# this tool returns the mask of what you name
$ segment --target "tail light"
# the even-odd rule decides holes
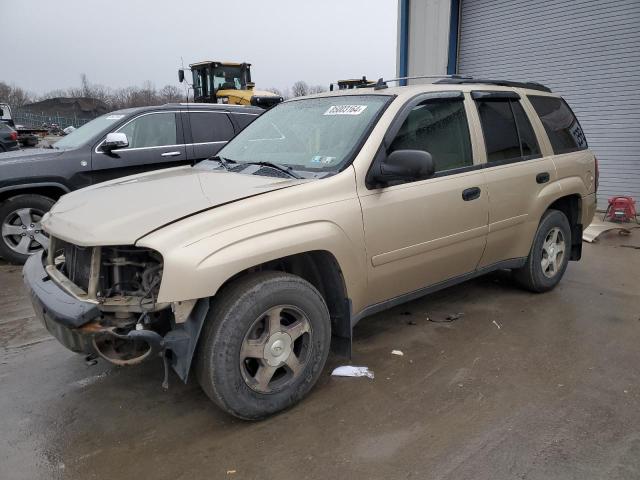
[[[9,136],[10,140],[13,141],[17,141],[18,135],[16,131],[12,131]]]
[[[599,167],[597,157],[594,156],[595,164],[595,191],[597,192],[599,185]]]

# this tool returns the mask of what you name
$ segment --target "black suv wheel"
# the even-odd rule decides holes
[[[9,262],[23,264],[29,256],[41,250],[48,245],[48,238],[41,228],[40,223],[42,217],[53,205],[55,201],[40,195],[26,194],[13,197],[0,204],[0,256]]]
[[[202,388],[213,401],[227,412],[242,419],[253,420],[262,418],[292,406],[304,397],[316,382],[325,364],[329,349],[331,334],[329,312],[321,295],[313,286],[301,278],[290,274],[277,272],[261,272],[237,281],[216,296],[202,332],[196,364],[197,375]]]

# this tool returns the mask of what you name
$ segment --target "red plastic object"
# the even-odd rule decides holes
[[[632,197],[624,196],[619,196],[615,197],[608,198],[608,206],[604,216],[604,220],[608,219],[615,222],[624,222],[637,221],[636,217],[637,213],[635,206],[635,202]]]

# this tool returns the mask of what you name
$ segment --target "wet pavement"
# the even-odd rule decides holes
[[[355,332],[353,365],[366,365],[375,372],[375,379],[330,377],[330,369],[345,362],[333,356],[311,395],[295,408],[260,423],[247,423],[231,418],[215,408],[194,382],[184,385],[173,375],[168,393],[161,389],[162,371],[160,360],[137,367],[117,368],[101,362],[92,367],[54,341],[35,320],[21,284],[20,268],[0,264],[0,479],[218,479],[315,479],[338,478],[377,479],[637,479],[640,471],[640,250],[619,245],[640,245],[640,230],[632,238],[608,234],[599,244],[585,245],[584,261],[571,264],[564,279],[555,291],[537,296],[515,288],[503,272],[472,281],[361,321]],[[465,314],[450,322],[435,322],[455,313]],[[403,356],[391,355],[393,349],[402,350]]]

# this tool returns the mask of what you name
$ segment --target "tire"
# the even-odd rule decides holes
[[[513,271],[516,281],[523,287],[533,292],[540,293],[552,290],[559,282],[566,271],[571,251],[571,230],[569,222],[565,214],[557,210],[549,210],[543,215],[535,235],[531,250],[523,267]]]
[[[40,218],[55,204],[52,199],[40,195],[26,194],[13,197],[0,204],[0,256],[11,263],[22,264],[27,260],[29,256],[42,250],[43,244],[48,244],[48,239],[40,227]]]
[[[318,379],[325,364],[330,346],[331,332],[329,311],[321,295],[311,284],[297,276],[280,272],[260,272],[231,283],[214,298],[200,338],[195,366],[198,381],[209,398],[229,414],[245,420],[258,420],[288,408],[300,401],[311,389]],[[287,346],[283,332],[295,340]]]
[[[6,152],[7,150],[4,146],[4,144],[3,146],[0,142],[0,153]]]

